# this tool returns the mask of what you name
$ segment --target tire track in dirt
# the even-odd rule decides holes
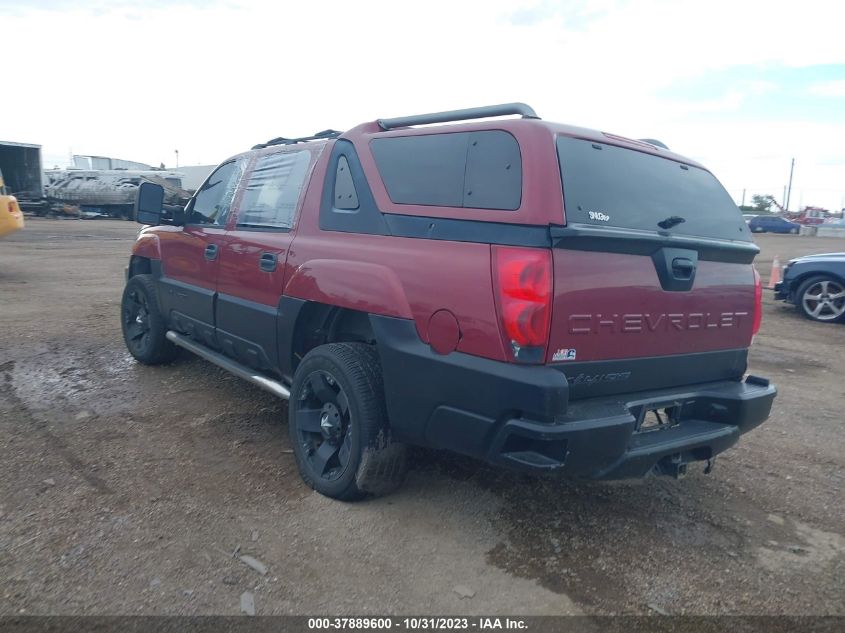
[[[13,373],[15,369],[15,361],[13,360],[0,365],[0,372],[3,376],[3,380],[0,386],[0,397],[6,398],[15,410],[17,421],[25,422],[30,428],[39,433],[49,449],[57,454],[99,494],[110,495],[115,493],[103,479],[91,473],[90,466],[80,459],[67,443],[64,438],[51,431],[48,422],[39,418],[17,394],[13,384]]]

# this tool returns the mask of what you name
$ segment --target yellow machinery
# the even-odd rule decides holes
[[[21,229],[24,227],[24,218],[16,198],[8,193],[3,179],[2,172],[0,172],[0,237]]]

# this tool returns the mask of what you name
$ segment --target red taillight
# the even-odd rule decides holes
[[[754,313],[752,333],[754,336],[759,332],[762,318],[762,285],[760,276],[755,267],[753,268],[755,285],[754,290]]]
[[[551,253],[547,250],[493,246],[494,279],[504,337],[515,359],[531,362],[543,362],[549,334],[552,286]]]

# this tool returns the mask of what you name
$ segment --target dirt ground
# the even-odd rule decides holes
[[[124,349],[117,318],[124,268],[138,226],[124,221],[29,220],[25,230],[0,241],[0,614],[239,614],[241,593],[253,592],[257,614],[614,614],[845,614],[845,430],[842,426],[845,326],[813,324],[766,294],[763,328],[751,352],[751,372],[771,378],[781,390],[771,419],[719,459],[709,476],[698,467],[680,482],[663,477],[622,484],[579,484],[514,475],[462,458],[418,449],[406,485],[390,497],[354,504],[335,503],[314,493],[299,480],[286,436],[286,404],[188,354],[169,367],[149,368],[136,364]],[[761,235],[758,268],[766,282],[773,257],[845,250],[845,240]],[[264,576],[231,555],[236,549],[268,567]]]

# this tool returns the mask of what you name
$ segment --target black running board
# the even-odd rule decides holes
[[[178,346],[183,348],[243,379],[285,400],[290,399],[290,389],[282,383],[266,376],[221,354],[193,341],[189,338],[171,330],[167,332],[166,338]]]

